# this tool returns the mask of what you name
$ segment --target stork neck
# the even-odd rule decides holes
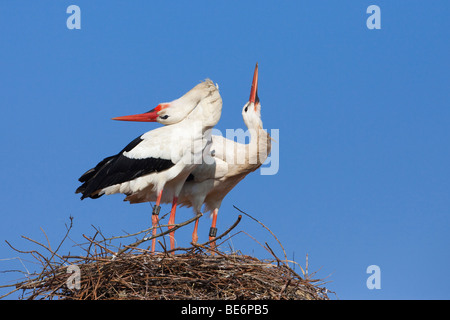
[[[262,127],[258,126],[255,128],[249,128],[250,136],[250,143],[246,145],[246,151],[248,154],[248,160],[249,164],[253,164],[256,165],[255,168],[259,167],[266,159],[271,150],[271,139],[269,134]]]

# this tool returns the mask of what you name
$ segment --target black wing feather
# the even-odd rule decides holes
[[[92,178],[98,171],[101,167],[105,166],[109,162],[114,159],[120,155],[124,152],[126,152],[130,151],[135,147],[142,141],[141,136],[139,136],[128,144],[125,148],[121,150],[118,154],[104,159],[96,165],[96,167],[89,170],[82,175],[78,180],[81,182],[85,182]]]
[[[97,198],[102,195],[98,195],[98,191],[109,186],[122,183],[152,173],[166,170],[175,165],[171,160],[156,158],[132,159],[122,154],[131,150],[139,144],[143,139],[138,137],[127,145],[122,151],[115,155],[104,159],[93,168],[84,173],[78,180],[83,183],[76,191],[76,193],[82,193],[81,199],[88,197],[93,198]]]

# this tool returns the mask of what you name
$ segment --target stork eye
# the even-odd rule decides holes
[[[168,119],[169,116],[167,115],[162,115],[164,116],[160,116],[160,119],[164,120]]]
[[[246,106],[244,110],[246,113],[248,109],[248,106]]]

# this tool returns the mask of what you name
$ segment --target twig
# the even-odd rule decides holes
[[[167,251],[167,253],[171,253],[172,252],[181,250],[186,251],[190,250],[193,248],[198,248],[196,247],[203,248],[204,248],[209,244],[224,237],[225,236],[230,232],[238,225],[242,218],[241,214],[240,216],[239,214],[238,218],[225,232],[218,236],[213,239],[201,244],[196,244],[190,243],[194,246],[193,247],[187,248],[175,248]],[[211,250],[209,247],[208,250]]]
[[[145,242],[153,239],[170,233],[176,230],[181,227],[191,223],[198,219],[202,216],[201,212],[200,214],[198,214],[194,217],[182,223],[173,225],[173,228],[150,237],[146,237],[131,244],[126,246],[122,249],[115,253],[115,256],[119,256],[121,254],[133,248],[134,247],[136,247]]]
[[[269,228],[264,225],[264,224],[247,213],[243,211],[237,207],[233,205],[233,207],[253,220],[257,222],[261,225],[268,231],[269,231],[271,235],[275,238],[282,250],[284,254],[286,262],[288,260],[287,257],[287,255],[284,249],[284,248],[279,240]]]

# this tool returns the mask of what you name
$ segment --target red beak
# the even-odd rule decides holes
[[[259,98],[257,94],[258,84],[258,64],[257,62],[255,68],[254,72],[253,79],[252,83],[250,96],[249,101],[250,102],[255,104],[255,108],[256,110],[256,105],[259,101]]]
[[[158,106],[151,110],[145,113],[132,115],[118,117],[112,118],[112,120],[127,121],[148,122],[156,122],[158,117],[158,112],[168,107],[170,105],[166,104],[159,104]]]

